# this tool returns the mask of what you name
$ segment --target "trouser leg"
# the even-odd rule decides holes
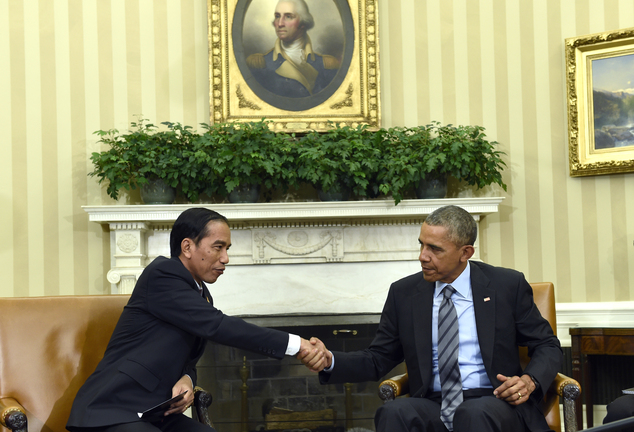
[[[627,394],[619,397],[612,402],[607,406],[607,414],[603,421],[604,424],[612,422],[626,418],[634,416],[634,395]]]
[[[453,422],[454,432],[470,432],[474,431],[483,432],[506,432],[510,431],[519,432],[524,431],[525,427],[515,408],[504,401],[491,396],[485,396],[483,397],[468,399],[459,405],[455,413]]]
[[[375,426],[377,432],[447,432],[446,428],[440,419],[440,403],[424,398],[400,398],[382,405],[377,411],[375,415]]]
[[[197,421],[182,414],[175,414],[166,417],[160,421],[154,422],[140,421],[95,428],[76,428],[76,432],[216,432],[215,429],[209,427]]]
[[[142,421],[136,421],[138,422],[124,423],[107,426],[99,427],[78,428],[74,428],[73,431],[78,432],[160,432],[160,429],[150,423]]]
[[[178,415],[171,415],[166,417],[159,423],[153,423],[163,432],[216,432],[215,429],[209,427],[204,424],[182,414]]]

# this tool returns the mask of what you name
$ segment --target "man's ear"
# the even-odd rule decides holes
[[[182,240],[181,245],[181,255],[189,259],[192,255],[193,249],[195,246],[193,240],[189,238],[186,238]]]
[[[468,261],[474,254],[475,252],[475,248],[471,245],[465,245],[461,248],[462,250],[461,261],[464,262]]]

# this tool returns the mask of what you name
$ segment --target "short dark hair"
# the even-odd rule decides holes
[[[441,226],[447,229],[447,233],[450,240],[459,247],[466,245],[474,245],[477,237],[477,225],[472,215],[461,207],[451,205],[442,207],[434,211],[426,218],[424,222],[431,226]]]
[[[208,234],[207,224],[211,221],[218,221],[223,222],[228,225],[228,220],[223,216],[215,211],[204,208],[190,208],[179,215],[174,224],[170,236],[170,252],[172,257],[178,257],[181,253],[181,243],[186,238],[192,239],[196,245]]]

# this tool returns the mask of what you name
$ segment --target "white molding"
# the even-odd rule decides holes
[[[623,327],[627,328],[631,327],[634,328],[634,301],[628,301],[624,302],[597,302],[575,303],[556,303],[557,327],[557,334],[563,347],[571,347],[571,342],[569,332],[569,328],[574,327],[612,327],[616,328]]]
[[[83,206],[90,220],[110,228],[111,266],[108,273],[112,293],[127,292],[132,289],[136,277],[146,265],[159,255],[169,255],[169,237],[172,224],[184,210],[194,207],[207,207],[228,218],[232,231],[232,245],[228,271],[213,287],[217,298],[227,297],[222,308],[234,314],[253,314],[257,315],[311,313],[338,314],[380,313],[385,299],[385,292],[392,281],[420,270],[418,237],[421,225],[427,215],[444,205],[457,205],[468,211],[478,223],[487,214],[496,213],[504,197],[485,197],[424,200],[404,200],[395,206],[393,200],[344,201],[340,202],[284,202],[245,204]],[[479,235],[473,259],[480,259]],[[245,297],[236,298],[234,291],[238,285]],[[311,302],[305,303],[307,293]]]
[[[357,218],[385,218],[422,217],[445,205],[457,205],[475,215],[484,215],[498,212],[498,207],[505,197],[484,197],[482,198],[459,198],[422,200],[416,199],[402,201],[396,206],[393,200],[345,201],[337,202],[284,202],[244,204],[209,204],[193,205],[187,204],[165,205],[120,205],[98,206],[81,206],[88,213],[90,221],[99,223],[133,221],[159,222],[174,221],[185,210],[192,207],[204,207],[212,209],[220,213],[232,222],[264,220],[286,221],[291,220]]]

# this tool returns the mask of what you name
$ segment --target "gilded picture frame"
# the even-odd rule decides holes
[[[309,62],[313,68],[305,75],[294,76],[295,70],[286,75],[278,66],[286,60],[288,64],[295,65],[281,48],[283,36],[274,25],[274,14],[278,6],[278,0],[208,0],[210,107],[210,121],[214,123],[236,121],[257,121],[263,118],[272,121],[274,129],[291,131],[328,130],[328,121],[353,126],[364,123],[373,128],[380,128],[380,87],[377,0],[304,0],[315,25],[303,33],[311,45],[302,51],[302,66]]]
[[[565,50],[567,81],[569,168],[572,177],[634,172],[634,28],[565,39]]]

